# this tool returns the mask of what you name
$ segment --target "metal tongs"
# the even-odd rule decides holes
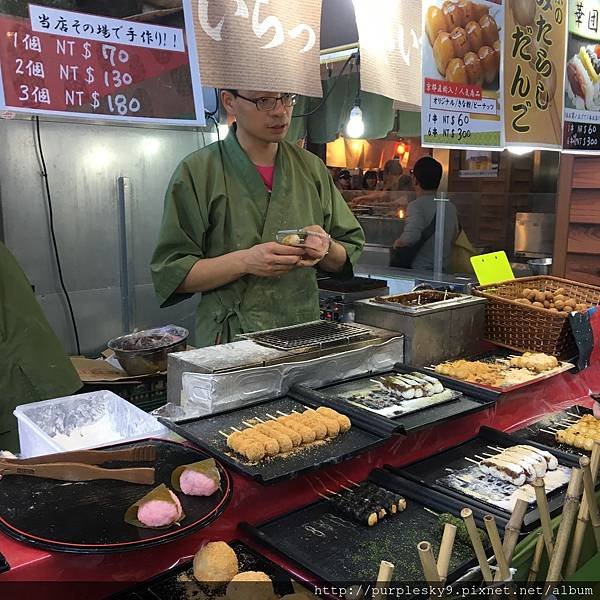
[[[0,476],[15,475],[20,475],[74,482],[97,480],[116,480],[145,485],[152,485],[155,481],[155,469],[142,467],[128,468],[105,468],[97,466],[108,462],[153,462],[156,458],[156,447],[151,445],[147,445],[119,450],[98,451],[92,450],[86,450],[60,453],[24,459],[0,459]]]

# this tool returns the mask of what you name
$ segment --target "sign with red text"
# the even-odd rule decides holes
[[[427,147],[498,148],[503,146],[502,54],[503,0],[476,0],[466,3],[438,0],[424,0],[423,5],[422,75],[423,96],[422,109],[422,144]]]
[[[205,121],[199,71],[191,69],[184,30],[180,29],[30,5],[30,19],[0,14],[0,110],[93,119],[121,120],[135,122],[192,125],[203,125]]]

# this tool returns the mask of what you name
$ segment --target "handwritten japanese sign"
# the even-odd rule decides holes
[[[195,46],[204,84],[212,87],[275,92],[288,92],[317,97],[322,96],[320,72],[320,42],[321,0],[304,0],[298,3],[282,0],[183,0],[186,22],[193,23],[193,36],[189,36],[191,48]]]
[[[600,153],[600,27],[599,23],[600,1],[576,0],[569,4],[567,58],[565,80],[563,149],[567,150]]]
[[[200,125],[204,123],[204,111],[199,80],[193,81],[183,30],[30,5],[30,19],[0,15],[0,108],[16,112],[50,114],[83,118]]]
[[[427,0],[423,2],[422,72],[423,100],[421,113],[422,145],[429,147],[440,146],[444,147],[471,148],[483,147],[498,148],[503,145],[502,74],[502,45],[503,11],[502,0],[493,1],[481,0],[466,3],[457,1]]]
[[[509,0],[505,10],[505,64],[504,79],[505,101],[505,139],[507,145],[521,145],[544,148],[560,148],[562,143],[563,85],[564,58],[566,42],[567,10],[567,0],[532,0],[528,2]]]
[[[365,91],[385,96],[398,101],[401,109],[415,110],[421,106],[421,88],[413,84],[421,78],[421,0],[354,0],[354,6],[359,36],[361,59],[361,88]]]

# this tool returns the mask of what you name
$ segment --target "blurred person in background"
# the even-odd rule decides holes
[[[364,174],[363,179],[363,190],[374,191],[377,189],[378,177],[376,171],[370,170]]]

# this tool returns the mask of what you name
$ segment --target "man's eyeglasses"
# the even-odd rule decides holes
[[[248,98],[236,92],[231,93],[236,97],[241,98],[256,105],[257,110],[262,111],[270,111],[275,109],[278,101],[281,101],[282,105],[287,108],[294,106],[297,102],[298,95],[294,94],[284,94],[278,97],[270,97]]]

